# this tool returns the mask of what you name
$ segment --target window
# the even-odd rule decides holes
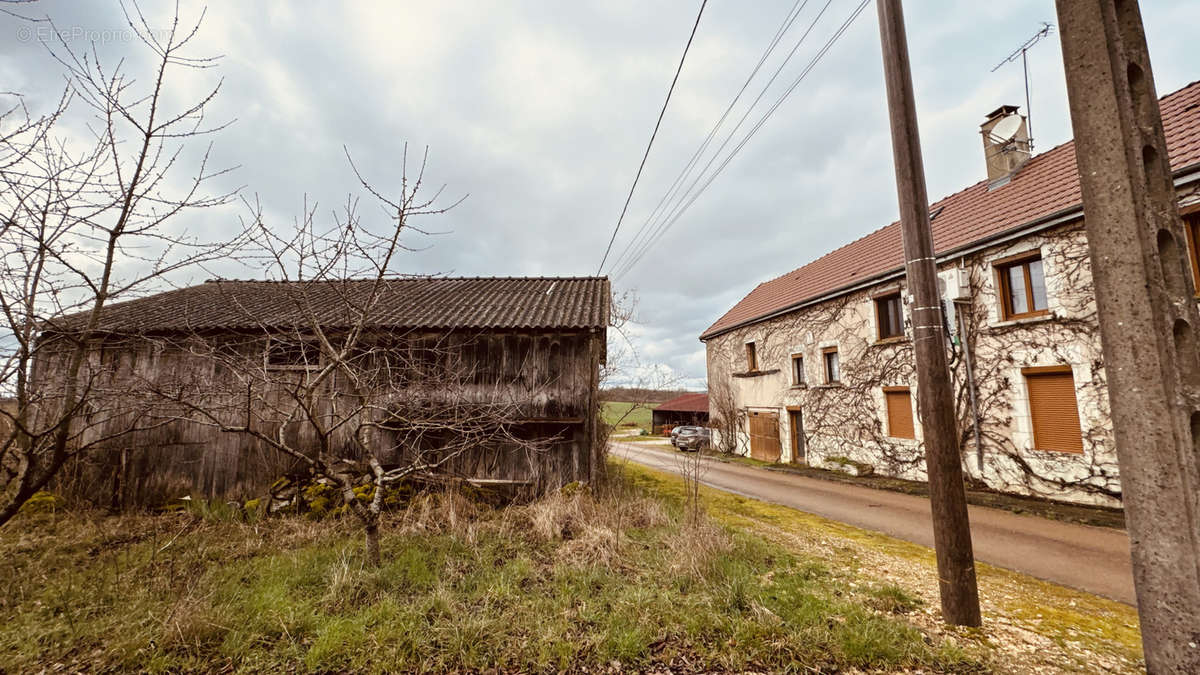
[[[1078,453],[1083,453],[1082,437],[1072,372],[1070,366],[1051,366],[1049,367],[1027,368],[1022,371],[1026,382],[1034,440],[1034,449]]]
[[[805,385],[805,380],[804,363],[803,356],[798,354],[791,357],[792,365],[793,385]]]
[[[758,369],[756,353],[756,346],[754,342],[748,342],[746,345],[746,354],[747,368],[748,372],[756,372]]]
[[[1192,272],[1195,292],[1200,296],[1200,250],[1197,249],[1200,244],[1200,213],[1194,213],[1184,216],[1183,220]]]
[[[911,391],[906,387],[886,387],[884,391],[885,404],[887,417],[888,436],[898,438],[915,439],[915,430],[912,412]]]
[[[1013,319],[1043,315],[1047,313],[1047,302],[1042,260],[1039,251],[997,263],[996,267],[999,283],[1001,306],[1004,319]]]
[[[903,318],[900,293],[897,293],[874,299],[878,331],[878,339],[882,340],[893,338],[902,337],[904,333],[903,328]]]
[[[822,354],[825,373],[825,381],[830,384],[840,382],[840,371],[837,347],[822,348]]]
[[[280,339],[272,338],[269,342],[265,357],[267,368],[275,370],[294,369],[314,369],[319,367],[320,361],[320,349],[316,343],[309,341],[300,341],[292,339]]]

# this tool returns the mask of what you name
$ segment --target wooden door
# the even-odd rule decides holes
[[[797,409],[789,409],[788,414],[791,440],[792,458],[792,463],[806,464],[806,445],[803,426],[803,418],[801,410]]]
[[[778,462],[781,456],[781,447],[778,414],[774,412],[756,411],[749,411],[751,457],[760,460],[770,462]]]

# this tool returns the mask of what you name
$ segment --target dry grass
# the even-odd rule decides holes
[[[681,504],[619,478],[594,492],[576,485],[531,503],[497,510],[452,491],[424,495],[385,519],[382,569],[364,567],[355,521],[281,518],[254,524],[222,519],[218,510],[157,516],[104,517],[92,514],[40,514],[22,518],[0,533],[0,671],[22,672],[46,669],[169,672],[353,672],[478,670],[523,671],[576,670],[818,670],[877,669],[978,670],[987,657],[928,637],[889,608],[880,610],[852,591],[848,577],[829,573],[824,563],[707,519],[685,519]]]

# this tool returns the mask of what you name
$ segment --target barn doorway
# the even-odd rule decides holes
[[[806,441],[804,433],[802,411],[797,408],[789,408],[788,411],[790,438],[791,438],[792,462],[800,464],[807,464],[806,451]]]
[[[748,415],[750,431],[750,443],[751,457],[765,462],[778,462],[781,456],[781,448],[778,413],[763,411],[748,411]]]

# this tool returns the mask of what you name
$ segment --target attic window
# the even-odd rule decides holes
[[[319,368],[320,362],[320,348],[314,341],[306,340],[272,338],[269,342],[265,357],[265,364],[268,370],[310,370]]]

